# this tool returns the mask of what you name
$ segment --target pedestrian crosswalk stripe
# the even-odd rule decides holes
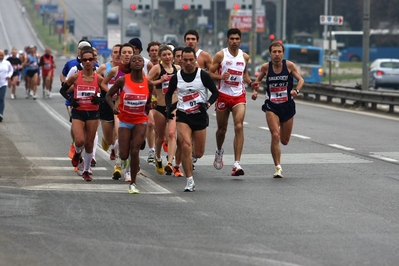
[[[371,160],[364,159],[357,156],[341,153],[300,153],[296,154],[290,153],[292,154],[281,154],[281,161],[283,165],[290,164],[336,164],[343,163],[347,164],[352,163],[371,163]],[[242,166],[247,165],[273,165],[274,163],[271,154],[243,154],[241,157],[240,163]],[[197,163],[194,164],[197,166],[206,166],[213,165],[214,155],[204,155],[202,158],[198,159]],[[233,164],[234,160],[234,155],[230,154],[224,154],[223,158],[225,165],[229,163]],[[145,160],[148,158],[142,155],[141,159]]]

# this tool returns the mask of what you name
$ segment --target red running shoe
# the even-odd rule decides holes
[[[82,177],[84,181],[88,182],[92,181],[92,179],[88,171],[84,171],[86,172],[83,172]]]
[[[162,144],[162,145],[164,152],[168,152],[168,146],[166,142],[164,141]]]
[[[115,160],[116,158],[115,150],[113,149],[111,149],[110,160]]]

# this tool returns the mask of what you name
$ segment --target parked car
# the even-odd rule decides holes
[[[108,13],[107,16],[107,23],[110,24],[119,24],[119,15],[115,13]]]
[[[397,89],[399,89],[399,59],[391,59],[385,58],[383,59],[377,59],[370,64],[369,71],[369,80],[370,86],[376,89],[379,87],[387,87]]]
[[[140,37],[141,33],[140,27],[138,23],[134,22],[130,22],[126,27],[125,35],[131,37]]]

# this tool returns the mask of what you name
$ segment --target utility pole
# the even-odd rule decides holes
[[[369,59],[369,47],[370,25],[370,0],[363,0],[363,52],[362,59],[363,57],[362,64],[362,85],[361,87],[363,91],[369,89],[368,65]]]
[[[256,64],[255,59],[256,61],[256,53],[257,27],[257,23],[256,8],[257,10],[256,4],[256,0],[252,0],[252,27],[251,46],[251,63],[252,73],[255,73]]]
[[[329,60],[329,85],[331,85],[332,81],[332,60]],[[333,26],[328,26],[330,30],[329,39],[329,49],[331,52],[332,48],[332,40],[331,27]],[[329,15],[332,15],[332,1],[334,0],[329,0]]]

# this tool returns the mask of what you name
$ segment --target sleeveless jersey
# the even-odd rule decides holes
[[[197,73],[193,81],[189,82],[184,81],[180,70],[176,73],[177,79],[177,94],[178,98],[177,107],[178,110],[186,113],[187,114],[193,114],[202,112],[199,109],[202,103],[206,102],[208,98],[208,89],[203,85],[201,77],[201,68],[196,68]]]
[[[144,65],[143,70],[145,74],[146,77],[148,74],[148,64],[150,61],[150,60],[146,58],[142,58],[144,59]]]
[[[173,70],[173,72],[171,73],[167,73],[165,69],[161,63],[160,66],[161,70],[158,79],[162,79],[160,78],[165,74],[169,75],[168,76],[168,80],[161,83],[157,85],[156,86],[157,89],[161,89],[162,90],[162,94],[164,95],[166,94],[168,90],[169,82],[172,76],[177,73],[177,70],[174,64],[172,64]]]
[[[29,65],[27,67],[28,71],[29,70],[37,69],[38,67],[38,60],[37,56],[33,56],[29,54],[28,55],[29,61]]]
[[[51,70],[52,70],[53,62],[53,58],[51,54],[49,58],[47,58],[44,54],[43,57],[43,63],[44,63],[42,67],[43,68],[43,72],[47,72],[46,73]]]
[[[223,48],[224,57],[218,69],[218,74],[221,75],[226,72],[230,73],[228,80],[220,80],[218,85],[219,93],[223,93],[232,96],[239,96],[245,93],[245,87],[243,77],[246,64],[244,57],[243,50],[239,49],[237,56],[231,55],[227,48]]]
[[[286,60],[282,60],[282,71],[278,74],[274,74],[272,66],[272,62],[269,62],[269,67],[266,79],[266,89],[267,95],[270,101],[276,104],[278,104],[290,101],[292,98],[290,93],[293,88],[293,78],[290,74],[286,64]]]
[[[119,120],[125,123],[136,124],[140,124],[144,123],[148,121],[148,117],[147,113],[145,109],[146,103],[150,96],[150,91],[148,87],[148,82],[147,77],[143,76],[143,83],[136,83],[131,80],[131,74],[125,74],[125,84],[120,94],[120,103],[118,107],[121,113],[118,116]]]
[[[87,111],[95,111],[99,110],[99,106],[97,104],[93,104],[91,101],[93,96],[97,95],[100,91],[100,89],[98,83],[98,75],[95,71],[94,74],[94,78],[92,82],[91,83],[87,83],[83,80],[82,76],[83,72],[79,70],[78,75],[78,77],[75,83],[74,88],[74,98],[78,99],[79,103],[79,106],[75,108],[76,110]]]

